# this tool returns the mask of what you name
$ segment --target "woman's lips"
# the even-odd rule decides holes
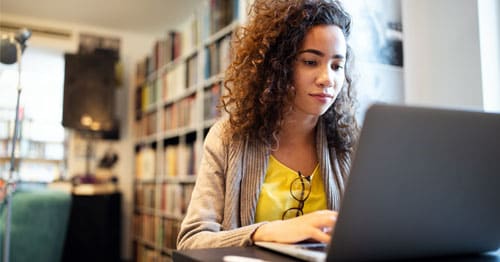
[[[332,100],[333,98],[333,96],[329,94],[326,94],[322,93],[320,94],[310,94],[310,96],[311,96],[317,100],[318,101],[322,103],[326,103]]]

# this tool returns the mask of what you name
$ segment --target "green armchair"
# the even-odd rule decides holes
[[[46,261],[48,262],[61,261],[71,205],[71,197],[70,193],[56,190],[43,188],[44,189],[19,189],[12,195],[12,204],[10,246],[10,261],[22,262],[25,261]],[[0,257],[3,257],[3,244],[5,233],[6,206],[2,204],[0,212]]]

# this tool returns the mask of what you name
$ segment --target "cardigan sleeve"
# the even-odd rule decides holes
[[[223,122],[219,121],[210,129],[204,142],[203,153],[195,185],[187,212],[181,224],[180,231],[177,240],[177,249],[183,249],[206,248],[232,246],[243,246],[253,244],[251,240],[252,235],[262,223],[241,227],[239,222],[232,223],[228,228],[224,228],[223,224],[224,216],[228,216],[227,212],[239,212],[236,210],[228,210],[225,206],[225,186],[227,180],[227,176],[236,174],[226,174],[229,148],[227,144],[223,142]]]

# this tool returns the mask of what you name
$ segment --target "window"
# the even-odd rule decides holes
[[[28,46],[23,54],[21,62],[21,85],[22,89],[20,101],[20,141],[16,146],[16,164],[18,178],[24,181],[50,182],[64,175],[65,169],[65,142],[66,136],[64,128],[61,124],[64,81],[64,55],[59,51]],[[0,173],[2,177],[7,178],[9,174],[10,164],[11,142],[14,124],[16,101],[17,97],[18,65],[14,64],[10,65],[0,64]]]

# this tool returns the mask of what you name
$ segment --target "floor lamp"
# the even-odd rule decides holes
[[[27,29],[23,29],[15,35],[11,34],[6,36],[7,37],[2,36],[0,44],[0,63],[11,64],[17,62],[18,68],[17,95],[15,114],[14,130],[12,138],[12,145],[11,150],[9,175],[5,187],[5,195],[6,213],[3,248],[3,262],[9,262],[10,246],[11,213],[12,205],[12,197],[15,187],[15,180],[13,175],[15,168],[15,149],[18,138],[19,120],[19,109],[20,97],[22,89],[20,84],[21,80],[21,56],[26,46],[25,43],[27,39],[31,36],[31,32]]]

